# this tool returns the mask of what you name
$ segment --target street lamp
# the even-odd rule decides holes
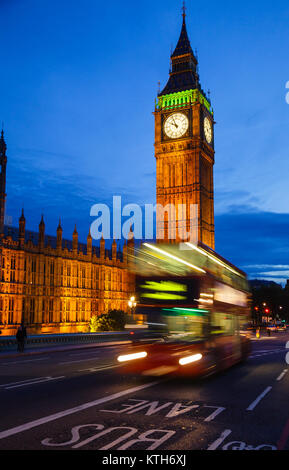
[[[133,319],[134,312],[136,307],[136,300],[134,296],[131,296],[128,302],[128,306],[129,306],[131,310],[131,315]]]
[[[259,307],[257,306],[254,307],[255,314],[253,318],[253,319],[257,325],[258,322],[259,314]]]

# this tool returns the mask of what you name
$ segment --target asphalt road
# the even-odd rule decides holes
[[[127,350],[127,346],[120,346],[60,352],[50,352],[37,356],[26,356],[14,358],[0,358],[0,449],[19,450],[68,449],[119,450],[182,450],[207,449],[214,450],[289,449],[289,405],[288,401],[289,381],[288,366],[286,362],[286,344],[289,339],[289,334],[280,332],[276,337],[252,341],[252,353],[248,361],[220,374],[201,380],[179,380],[166,377],[154,378],[121,375],[115,358],[119,353]]]

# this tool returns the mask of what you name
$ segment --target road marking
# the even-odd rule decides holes
[[[150,443],[149,447],[147,447],[147,450],[152,450],[157,448],[171,437],[175,435],[176,431],[159,429],[152,429],[142,432],[135,428],[124,426],[126,427],[113,427],[105,429],[104,424],[87,424],[85,425],[74,426],[71,430],[71,440],[60,443],[53,442],[53,438],[47,438],[41,441],[41,445],[56,447],[71,446],[72,449],[77,449],[83,447],[92,442],[104,436],[109,436],[113,438],[113,441],[101,446],[98,450],[107,450],[117,446],[122,443],[121,447],[117,447],[117,450],[122,450],[130,448],[137,443]],[[94,427],[97,433],[83,440],[83,437],[81,437],[80,430],[86,428],[91,428]],[[115,432],[124,430],[126,432],[115,440]],[[148,437],[154,434],[159,435],[159,433],[164,434],[160,437]],[[128,439],[134,436],[134,439]],[[131,467],[134,465],[128,465]],[[137,436],[135,435],[141,433]]]
[[[288,371],[288,369],[284,369],[284,371],[280,374],[276,380],[278,381],[282,380],[284,376],[285,376]]]
[[[273,386],[269,386],[251,403],[247,409],[247,411],[252,411],[263,398],[271,391],[272,387]]]
[[[144,389],[149,388],[162,382],[160,381],[156,381],[146,384],[142,385],[121,391],[108,396],[103,397],[93,401],[85,403],[81,405],[38,419],[0,432],[0,440],[16,434],[18,434],[47,423],[64,417],[79,412],[106,402],[114,400],[126,395],[137,392]]]
[[[29,382],[24,383],[5,387],[6,390],[8,390],[21,387],[37,384],[41,383],[48,382],[65,378],[65,376],[61,376],[57,377],[47,377],[39,378],[38,380],[34,380]]]
[[[216,450],[223,442],[232,432],[232,430],[228,430],[230,429],[223,431],[223,432],[220,437],[216,440],[209,446],[207,450]]]
[[[0,384],[0,388],[2,388],[12,385],[22,384],[24,383],[36,381],[42,379],[46,377],[38,377],[36,378],[28,379],[20,381],[3,384]]]
[[[254,352],[258,353],[256,352],[261,353],[269,352],[272,350],[257,350]]]
[[[103,412],[121,414],[126,414],[130,415],[136,413],[142,412],[143,410],[145,416],[149,416],[159,414],[163,414],[163,410],[165,410],[164,415],[165,418],[175,418],[188,413],[192,411],[197,409],[210,408],[215,410],[211,411],[209,416],[202,418],[207,422],[213,421],[219,414],[225,410],[225,408],[216,406],[206,405],[192,404],[192,401],[190,405],[179,402],[168,402],[162,403],[162,401],[153,401],[128,398],[126,403],[117,404],[118,409],[101,409],[97,411]],[[134,402],[131,404],[128,402]]]
[[[63,365],[77,363],[88,361],[95,360],[95,357],[91,358],[88,358],[76,360],[73,361],[59,362],[58,365]]]
[[[262,353],[275,353],[279,352],[284,351],[284,349],[278,348],[279,349],[262,350],[258,350],[254,351],[254,354],[259,353],[257,354]]]
[[[256,353],[250,356],[249,359],[258,358],[256,357],[261,357],[272,354],[277,354],[282,352],[283,354],[284,350],[285,349],[280,349],[280,350],[269,352],[261,354],[256,354]]]
[[[15,361],[11,362],[3,363],[0,365],[4,365],[19,364],[26,363],[30,362],[41,361],[51,358],[49,357],[44,357],[46,358],[41,358],[28,360],[20,361]]]
[[[222,447],[222,450],[226,451],[230,450],[237,451],[248,451],[257,450],[255,451],[264,450],[277,450],[276,446],[271,444],[261,444],[256,447],[254,447],[254,446],[241,441],[233,441],[226,444]]]
[[[77,357],[86,355],[93,356],[95,355],[96,357],[99,356],[99,351],[98,353],[92,352],[88,353],[90,352],[83,352],[79,353],[76,353],[70,354],[67,356],[73,357]]]
[[[222,407],[217,407],[208,405],[204,405],[205,408],[217,408],[214,412],[209,415],[205,420],[205,422],[209,422],[215,419],[221,412],[225,411],[226,408]]]
[[[88,368],[80,370],[78,370],[78,372],[87,371],[95,372],[105,370],[121,367],[120,365],[114,365],[110,366],[106,366],[97,368]]]

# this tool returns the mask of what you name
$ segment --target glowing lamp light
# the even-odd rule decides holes
[[[117,358],[118,362],[124,362],[137,359],[145,358],[147,356],[147,352],[143,351],[143,352],[136,353],[120,356]]]
[[[134,296],[131,296],[128,302],[128,306],[131,308],[135,308],[136,307],[136,303],[135,298]]]
[[[184,365],[188,364],[201,360],[203,356],[199,353],[197,354],[193,354],[195,355],[185,357],[180,359],[179,362],[180,365]]]

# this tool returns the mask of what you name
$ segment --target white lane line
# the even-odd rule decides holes
[[[12,385],[16,385],[25,383],[30,382],[31,382],[46,378],[47,377],[36,377],[38,378],[33,378],[20,381],[3,384],[0,384],[0,388],[2,388]]]
[[[228,430],[230,429],[223,431],[223,432],[220,437],[216,440],[209,446],[207,450],[216,450],[222,443],[232,432],[232,430]]]
[[[285,376],[288,371],[288,369],[284,369],[284,371],[280,374],[276,380],[277,381],[278,381],[282,380],[284,376]]]
[[[120,365],[114,365],[112,366],[106,366],[98,368],[88,368],[80,370],[77,372],[88,371],[94,372],[101,371],[111,369],[112,369],[120,367]]]
[[[28,360],[20,361],[16,361],[4,363],[1,363],[0,365],[4,365],[19,364],[33,362],[46,360],[51,358],[47,357],[44,357],[46,358],[41,358]]]
[[[5,388],[6,390],[10,390],[16,388],[32,385],[41,383],[48,382],[65,378],[65,376],[61,376],[57,377],[45,377],[41,379],[29,382],[11,386]]]
[[[270,352],[269,352],[261,354],[256,354],[256,353],[250,356],[249,359],[255,358],[258,357],[262,357],[268,355],[280,353],[282,352],[283,354],[284,350],[285,349],[281,349],[276,351]]]
[[[77,353],[69,354],[69,357],[77,357],[86,356],[84,355],[89,356],[99,356],[99,353],[91,353],[85,352],[87,353],[81,352],[83,353]]]
[[[260,354],[260,353],[264,354],[268,353],[267,354],[277,353],[285,350],[280,348],[279,349],[269,350],[260,351],[258,350],[255,351],[254,354]]]
[[[45,417],[29,422],[25,424],[8,429],[0,432],[0,440],[8,437],[31,429],[42,425],[47,423],[84,410],[119,398],[129,394],[134,393],[161,383],[161,381],[156,381],[146,384],[142,385],[121,391],[108,396],[103,397],[99,399],[89,402],[83,404]]]
[[[247,411],[252,411],[263,398],[271,391],[272,387],[273,386],[269,386],[251,403],[247,409]]]
[[[88,358],[76,360],[73,361],[59,362],[58,365],[63,365],[77,363],[88,361],[95,360],[96,358],[94,357],[92,358]]]
[[[272,350],[257,350],[254,352],[258,353],[262,353],[269,352]]]

